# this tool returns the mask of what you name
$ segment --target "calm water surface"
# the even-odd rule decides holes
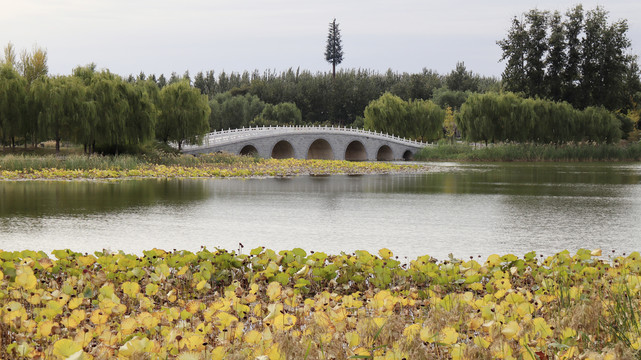
[[[402,258],[428,254],[444,260],[450,252],[456,257],[485,256],[494,253],[512,253],[520,255],[532,250],[545,254],[581,248],[600,248],[625,252],[641,250],[641,164],[472,164],[438,163],[429,174],[414,175],[337,176],[239,180],[221,179],[156,180],[105,182],[64,182],[58,181],[0,182],[0,249],[9,250],[31,249],[48,251],[64,248],[85,252],[107,249],[136,253],[152,248],[199,250],[200,246],[237,250],[241,242],[246,253],[253,247],[264,246],[279,250],[297,247],[331,253],[364,249],[374,252],[385,246]]]

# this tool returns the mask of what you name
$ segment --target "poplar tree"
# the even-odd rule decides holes
[[[336,75],[336,65],[340,64],[343,60],[343,52],[342,48],[340,31],[335,18],[329,25],[329,29],[325,54],[325,58],[332,66],[332,75],[334,79]]]

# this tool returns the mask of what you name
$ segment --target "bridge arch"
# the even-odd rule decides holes
[[[333,160],[334,156],[333,150],[330,144],[327,140],[320,138],[311,143],[307,152],[307,159],[312,159]]]
[[[392,149],[387,145],[383,145],[378,149],[376,159],[378,161],[393,161],[394,157]]]
[[[279,159],[294,158],[295,156],[294,149],[291,143],[285,140],[279,140],[274,146],[271,152],[271,157],[275,159]]]
[[[412,161],[413,159],[413,154],[411,150],[406,150],[403,154],[403,160],[408,161]]]
[[[253,156],[257,156],[258,154],[258,149],[254,146],[250,144],[245,146],[240,150],[239,155]]]
[[[345,151],[345,155],[344,156],[345,160],[352,161],[367,161],[367,152],[363,143],[357,140],[353,140],[355,141],[350,142]]]

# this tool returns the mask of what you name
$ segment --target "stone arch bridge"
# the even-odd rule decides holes
[[[242,155],[257,155],[264,158],[326,159],[331,160],[376,161],[411,160],[416,152],[429,144],[401,138],[391,135],[352,128],[320,126],[301,126],[273,127],[262,127],[234,129],[213,132],[206,135],[202,145],[188,145],[183,148],[183,153],[190,154],[225,152]]]

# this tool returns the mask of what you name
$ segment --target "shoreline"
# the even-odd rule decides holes
[[[416,164],[405,165],[377,162],[357,162],[326,160],[306,160],[286,159],[282,160],[268,159],[254,163],[220,164],[216,165],[212,164],[198,166],[166,165],[149,165],[127,170],[115,169],[100,169],[74,170],[54,168],[19,170],[3,170],[0,166],[0,181],[66,180],[71,181],[85,180],[90,181],[136,180],[181,178],[216,179],[222,178],[251,179],[305,176],[321,176],[342,175],[353,176],[395,174],[414,174],[425,173],[430,170],[428,165]]]

